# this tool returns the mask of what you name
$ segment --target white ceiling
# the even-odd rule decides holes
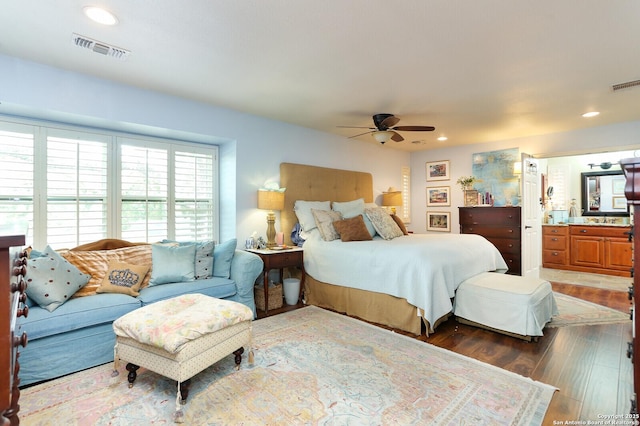
[[[404,143],[389,142],[394,148],[413,150],[508,139],[629,121],[640,120],[640,87],[613,92],[610,85],[640,79],[640,0],[487,0],[477,1],[435,0],[106,0],[66,1],[30,0],[3,1],[0,14],[0,53],[294,124],[350,137],[362,131],[342,128],[336,126],[371,126],[374,113],[392,113],[401,118],[399,125],[434,125],[435,132],[403,132]],[[125,62],[77,47],[71,42],[73,32],[132,52]],[[82,7],[90,4],[103,5],[120,18],[117,26],[103,27],[84,17]],[[597,118],[583,119],[581,113],[594,109],[602,112]],[[435,141],[440,134],[450,138],[445,142]],[[375,143],[369,134],[359,138]]]

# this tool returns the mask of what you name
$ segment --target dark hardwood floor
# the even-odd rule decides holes
[[[545,417],[544,425],[553,425],[555,420],[559,422],[582,420],[602,420],[601,416],[630,413],[630,401],[633,390],[631,361],[627,357],[627,344],[631,339],[631,322],[623,324],[545,328],[545,335],[536,342],[528,342],[459,323],[451,317],[439,326],[431,336],[411,336],[418,339],[556,387],[560,390],[555,393]],[[626,292],[600,289],[577,285],[552,283],[553,290],[629,313],[631,304]],[[304,306],[300,304],[293,306],[285,305],[280,309],[270,311],[269,316]],[[265,317],[264,313],[258,311],[258,318]]]

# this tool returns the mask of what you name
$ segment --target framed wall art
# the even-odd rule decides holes
[[[435,181],[450,180],[450,164],[449,160],[442,160],[444,161],[426,162],[426,181]]]
[[[429,211],[426,213],[427,217],[426,224],[427,231],[451,232],[450,221],[450,212],[439,212]]]
[[[442,206],[451,206],[450,197],[450,186],[442,186],[440,187],[426,187],[427,197],[427,207]]]

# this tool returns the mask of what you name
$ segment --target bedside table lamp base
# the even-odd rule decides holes
[[[273,211],[269,211],[267,218],[267,223],[268,225],[266,233],[267,241],[267,245],[266,243],[267,248],[271,248],[277,245],[275,241],[276,232],[274,224],[275,224],[275,216]]]

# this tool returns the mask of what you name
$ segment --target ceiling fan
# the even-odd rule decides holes
[[[434,131],[436,127],[430,126],[395,126],[401,120],[392,114],[384,113],[380,113],[372,116],[375,127],[347,126],[337,126],[343,128],[357,128],[370,129],[366,132],[349,137],[350,139],[371,133],[373,136],[379,143],[384,144],[390,139],[396,142],[402,142],[404,139],[397,131]]]

